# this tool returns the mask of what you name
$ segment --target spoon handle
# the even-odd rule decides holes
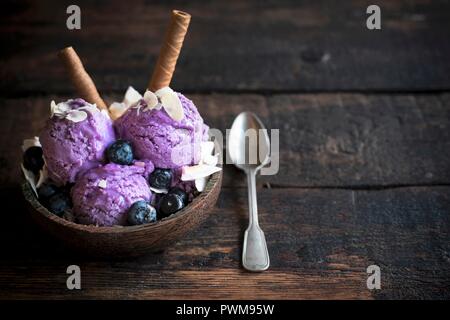
[[[270,261],[266,241],[263,231],[259,227],[257,207],[256,184],[256,170],[247,170],[248,190],[249,214],[249,225],[245,233],[244,237],[243,254],[242,259],[244,268],[250,271],[263,271],[269,268]]]

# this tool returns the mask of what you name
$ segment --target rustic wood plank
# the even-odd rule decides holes
[[[0,196],[9,214],[4,216],[0,241],[5,244],[2,248],[2,263],[0,267],[0,298],[81,298],[194,299],[319,298],[364,299],[383,298],[450,299],[449,275],[450,197],[450,187],[411,187],[376,191],[360,191],[332,189],[260,189],[258,193],[261,225],[265,231],[271,256],[271,270],[262,274],[245,273],[240,266],[240,259],[242,235],[247,223],[246,192],[245,188],[223,188],[216,210],[202,226],[187,237],[163,252],[134,260],[110,261],[81,257],[66,250],[63,245],[40,233],[31,222],[23,210],[19,188],[1,189]],[[71,264],[79,264],[82,270],[82,290],[78,292],[65,290],[65,268]],[[372,264],[380,265],[382,275],[382,290],[373,292],[366,289],[366,267]]]
[[[450,94],[394,95],[331,94],[277,95],[270,96],[214,94],[210,95],[187,95],[195,101],[208,124],[225,132],[239,112],[247,110],[257,113],[270,129],[280,128],[280,169],[278,175],[261,177],[259,183],[282,187],[333,187],[372,188],[401,185],[450,184],[450,98]],[[49,101],[53,99],[62,100],[61,96],[46,96],[32,99],[2,99],[3,116],[0,120],[0,184],[10,186],[18,183],[20,175],[18,168],[21,141],[25,138],[38,134],[48,115]],[[232,167],[226,167],[224,186],[244,185],[245,181],[242,174]],[[114,97],[106,96],[107,101],[112,101]]]
[[[432,90],[449,90],[450,44],[448,40],[450,2],[443,0],[388,1],[381,0],[376,3],[382,8],[382,31],[369,31],[365,26],[367,6],[373,3],[367,0],[341,1],[269,1],[262,4],[258,1],[236,1],[216,2],[206,5],[202,1],[174,4],[149,3],[142,0],[131,3],[122,1],[77,1],[82,11],[82,30],[70,31],[66,29],[66,8],[71,1],[46,2],[18,1],[2,3],[2,21],[0,25],[0,41],[6,44],[1,53],[0,93],[10,95],[41,93],[67,93],[71,90],[55,52],[65,46],[74,45],[102,92],[122,91],[131,84],[142,90],[147,83],[161,44],[169,13],[174,6],[192,13],[193,19],[174,78],[173,87],[185,91],[288,91],[389,90],[393,91]]]

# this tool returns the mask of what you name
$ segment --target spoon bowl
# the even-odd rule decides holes
[[[228,139],[228,145],[227,149],[231,160],[235,166],[244,171],[250,170],[251,169],[258,170],[270,161],[269,153],[270,147],[270,141],[266,130],[262,122],[254,113],[248,112],[242,112],[235,118],[230,131]]]

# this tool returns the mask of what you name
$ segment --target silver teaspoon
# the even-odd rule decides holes
[[[261,121],[255,114],[248,112],[243,112],[236,117],[229,133],[227,149],[231,160],[236,167],[244,171],[247,175],[248,191],[249,213],[249,225],[245,232],[242,257],[242,261],[244,268],[250,271],[263,271],[269,269],[270,261],[267,246],[264,234],[259,225],[258,219],[256,185],[256,175],[258,171],[270,161],[269,153],[270,147],[270,143],[267,131]]]

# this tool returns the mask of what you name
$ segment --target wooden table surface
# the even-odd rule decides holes
[[[376,1],[382,11],[382,30],[371,31],[366,28],[366,8],[373,1],[277,1],[261,3],[254,1],[242,1],[154,3],[150,1],[77,1],[82,13],[82,30],[68,31],[65,26],[67,1],[2,1],[0,29],[1,50],[0,185],[0,200],[2,204],[0,283],[0,299],[77,299],[96,298],[145,299],[252,299],[256,298],[291,299],[394,299],[399,298],[450,299],[450,1]],[[143,91],[157,57],[170,11],[174,8],[190,11],[193,17],[172,86],[194,100],[210,127],[226,130],[239,112],[249,110],[258,114],[269,128],[280,128],[280,170],[276,176],[258,178],[258,200],[261,225],[266,234],[271,260],[271,270],[258,274],[246,273],[241,266],[242,237],[247,223],[247,196],[244,176],[231,166],[225,166],[223,189],[216,208],[206,222],[188,236],[163,252],[134,260],[108,261],[76,255],[42,232],[30,221],[19,187],[21,177],[19,168],[21,140],[38,133],[48,116],[49,102],[73,97],[74,93],[54,53],[69,44],[75,47],[106,100],[120,99],[128,84]],[[80,265],[82,274],[82,290],[66,290],[66,267],[72,264]],[[374,263],[381,268],[381,290],[368,290],[366,268]]]

